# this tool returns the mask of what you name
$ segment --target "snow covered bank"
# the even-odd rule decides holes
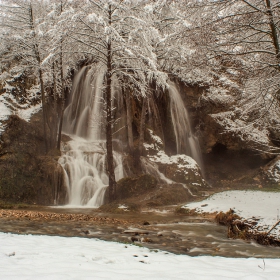
[[[187,204],[182,208],[194,209],[199,213],[205,212],[212,213],[221,211],[226,212],[233,209],[237,215],[245,219],[249,222],[257,223],[252,227],[259,232],[268,232],[276,223],[279,219],[280,199],[280,193],[274,192],[252,191],[224,191],[226,192],[217,193],[202,201]],[[276,227],[270,232],[270,236],[280,240],[280,225]]]
[[[60,279],[117,279],[128,280],[146,279],[161,280],[166,279],[170,280],[174,279],[211,279],[216,280],[223,279],[254,279],[271,280],[280,279],[279,271],[280,263],[280,259],[264,259],[266,260],[252,258],[246,259],[239,259],[216,257],[191,257],[184,255],[176,255],[161,251],[157,252],[135,246],[84,238],[70,238],[51,236],[41,236],[6,234],[0,232],[0,278],[5,280],[16,279]]]

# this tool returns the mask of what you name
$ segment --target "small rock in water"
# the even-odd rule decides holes
[[[141,235],[142,234],[149,234],[149,232],[144,230],[136,229],[132,229],[134,230],[125,230],[124,233],[127,234]]]
[[[130,240],[133,242],[138,241],[140,240],[136,237],[132,236],[131,238],[130,236]]]
[[[82,234],[83,233],[87,235],[90,234],[89,230],[82,230]]]
[[[145,221],[144,220],[143,225],[149,225],[151,224],[147,221]]]
[[[157,235],[158,237],[163,236],[163,233],[162,232],[158,232]]]
[[[208,204],[205,204],[201,205],[201,207],[205,207],[209,205]]]

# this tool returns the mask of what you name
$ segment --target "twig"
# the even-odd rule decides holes
[[[263,258],[263,267],[262,267],[259,265],[257,266],[263,270],[265,270],[265,262]]]
[[[276,224],[265,234],[268,235],[280,222],[280,220],[276,222]]]

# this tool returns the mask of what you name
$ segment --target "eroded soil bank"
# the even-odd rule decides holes
[[[273,227],[266,231],[260,230],[260,227],[256,227],[258,219],[257,218],[253,219],[254,218],[248,219],[243,219],[237,215],[235,213],[231,208],[229,211],[225,213],[221,212],[216,215],[215,219],[218,224],[228,226],[228,231],[227,236],[230,238],[248,240],[252,240],[262,245],[269,245],[276,246],[280,247],[280,243],[279,239],[275,236],[270,236],[269,234],[280,222],[280,220],[275,223]]]
[[[213,215],[187,216],[175,214],[173,207],[162,209],[146,209],[141,212],[133,213],[122,213],[115,214],[103,213],[95,209],[78,209],[56,208],[46,207],[42,208],[37,207],[33,209],[19,210],[0,210],[0,231],[23,234],[57,235],[70,237],[75,236],[87,238],[97,238],[110,241],[115,241],[125,243],[134,243],[135,245],[148,247],[152,250],[156,250],[160,249],[179,254],[187,254],[192,256],[205,255],[209,255],[231,257],[279,257],[280,253],[280,248],[267,246],[262,246],[252,242],[227,238],[227,227],[215,224]]]

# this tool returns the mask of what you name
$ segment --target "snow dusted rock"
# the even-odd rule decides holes
[[[144,146],[147,154],[147,158],[142,158],[142,162],[147,168],[146,172],[150,173],[155,177],[168,184],[180,183],[185,185],[186,183],[190,187],[196,188],[202,186],[207,186],[202,176],[200,168],[197,163],[194,159],[184,154],[169,156],[164,152],[163,147],[163,142],[159,136],[155,135],[152,130],[148,130],[150,135],[150,144],[144,142]]]
[[[161,138],[155,134],[154,133],[151,129],[148,129],[150,141],[149,142],[151,143],[144,143],[144,147],[148,155],[156,155],[159,151],[163,150],[164,146],[163,142]]]
[[[170,156],[166,155],[164,151],[160,151],[155,155],[149,156],[149,160],[157,164],[159,168],[159,171],[163,173],[167,178],[171,180],[171,184],[173,182],[185,184],[188,184],[188,186],[193,186],[194,188],[203,186],[207,185],[202,177],[200,169],[198,165],[195,160],[188,156],[183,154],[179,155]]]
[[[6,125],[7,121],[11,115],[16,115],[25,120],[29,121],[32,115],[36,113],[41,109],[41,105],[40,100],[41,100],[39,87],[34,76],[27,73],[19,67],[15,66],[7,71],[0,73],[0,135],[4,132]]]
[[[278,156],[267,165],[263,168],[263,171],[264,179],[270,183],[280,185],[280,156]]]
[[[158,167],[159,173],[160,178],[168,184],[180,183],[183,184],[188,184],[188,186],[194,187],[196,190],[196,187],[205,186],[206,184],[202,176],[198,165],[195,160],[190,157],[186,155],[180,155],[168,156],[164,151],[160,150],[154,155],[148,155],[148,160],[153,164]]]

